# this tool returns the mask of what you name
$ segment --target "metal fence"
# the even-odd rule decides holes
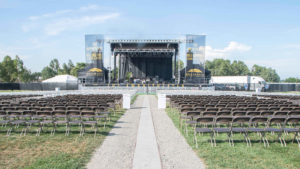
[[[54,90],[57,88],[59,88],[61,90],[78,90],[78,84],[76,83],[45,83],[37,82],[35,83],[0,83],[0,90],[32,90],[45,91]]]
[[[261,86],[257,84],[246,84],[241,83],[231,84],[224,84],[202,85],[193,85],[179,84],[181,85],[173,84],[151,84],[147,85],[129,84],[122,84],[124,85],[116,84],[112,84],[108,85],[108,84],[100,86],[83,86],[76,83],[46,83],[37,82],[33,83],[0,83],[0,90],[27,90],[44,91],[48,91],[55,90],[57,87],[61,90],[79,90],[83,88],[90,89],[95,88],[120,89],[125,89],[138,90],[138,92],[147,93],[154,93],[158,90],[211,90],[211,89],[219,91],[255,91],[256,88],[260,88]],[[262,90],[268,92],[281,92],[296,91],[300,91],[300,83],[268,83],[268,87]]]
[[[300,91],[300,83],[269,83],[268,86],[269,84],[269,88],[265,91],[272,92],[281,92],[296,91]]]

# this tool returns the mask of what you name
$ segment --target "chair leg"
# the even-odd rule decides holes
[[[194,136],[194,140],[196,147],[197,149],[198,147],[198,142],[197,137],[197,133],[195,131]]]
[[[267,145],[268,148],[269,146],[269,142],[266,136],[265,138]]]
[[[212,147],[214,147],[213,138],[213,133],[212,133],[210,138],[211,146]]]
[[[185,133],[187,137],[188,135],[188,125],[189,124],[185,123]]]
[[[98,128],[98,125],[96,123],[94,127],[95,128],[94,131],[95,129],[94,133],[94,137],[96,137],[97,132]]]
[[[69,125],[66,124],[66,131],[65,136],[69,136],[69,130],[70,132]]]
[[[52,134],[51,132],[52,136],[54,136],[56,129],[56,124],[53,125]]]
[[[231,140],[231,135],[232,134],[228,133],[228,141],[230,146],[233,146]]]
[[[213,137],[214,147],[216,147],[216,133],[214,131],[213,134],[212,133]]]
[[[214,140],[214,147],[216,147],[216,139],[215,134],[213,138]]]
[[[263,141],[264,145],[264,147],[267,147],[266,140],[265,142],[265,137],[263,133],[260,133],[262,141]]]
[[[81,130],[80,128],[80,136],[83,136],[85,131],[85,130],[84,126],[85,127],[82,123],[80,126]]]
[[[244,135],[244,138],[246,142],[247,146],[248,147],[249,147],[249,143],[247,137],[247,133],[242,134]]]
[[[300,139],[298,137],[299,133],[297,132],[296,132],[293,139],[292,143],[294,143],[294,140],[296,140],[298,144],[299,149],[300,147]]]
[[[249,144],[250,147],[252,147],[252,143],[251,142],[250,137],[247,137]]]
[[[297,136],[296,139],[296,140],[298,144],[299,149],[300,147],[300,140]]]
[[[196,140],[196,133],[197,135],[196,130],[194,130],[194,140],[193,140],[195,144]]]
[[[37,128],[39,129],[36,129],[36,136],[40,136],[40,134],[41,128]]]
[[[283,136],[282,135],[283,144],[284,142],[284,147],[286,147],[286,145],[287,147],[286,142]]]
[[[7,130],[7,135],[5,136],[10,136],[12,129],[12,127]]]

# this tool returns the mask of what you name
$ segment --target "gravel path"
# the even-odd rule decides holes
[[[91,160],[86,167],[89,169],[128,169],[132,168],[132,164],[136,143],[136,139],[137,133],[140,117],[141,107],[140,107],[143,103],[143,97],[139,96],[134,104],[130,110],[129,110],[119,119],[110,133],[105,139],[102,145],[95,152]]]
[[[97,149],[87,167],[89,169],[126,169],[139,168],[143,169],[146,163],[148,168],[179,169],[204,169],[205,165],[198,157],[192,149],[186,142],[184,138],[175,126],[164,110],[157,110],[157,99],[153,96],[147,96],[139,96],[132,108],[125,113],[118,121],[110,133],[105,139],[101,147]],[[155,161],[155,165],[147,165],[150,164],[145,162],[148,157],[148,162]],[[141,132],[138,137],[138,131]],[[149,154],[153,154],[150,158]],[[143,135],[142,132],[146,132]],[[146,142],[145,139],[149,139]]]
[[[159,169],[161,168],[161,164],[160,157],[157,144],[154,127],[153,124],[152,115],[150,109],[149,96],[141,96],[139,97],[143,97],[143,108],[141,111],[139,126],[137,137],[136,146],[133,163],[133,169]]]
[[[184,138],[180,133],[166,113],[163,109],[158,110],[157,105],[157,99],[153,96],[147,96],[150,97],[150,105],[153,118],[156,136],[163,168],[166,169],[204,169],[205,167],[204,163],[202,162],[192,149],[186,142]]]

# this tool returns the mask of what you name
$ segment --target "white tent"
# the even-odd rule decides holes
[[[46,83],[78,83],[78,78],[70,75],[57,75],[57,76],[47,79],[41,82]]]

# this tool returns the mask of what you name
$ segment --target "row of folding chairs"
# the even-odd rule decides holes
[[[273,111],[275,112],[269,111],[248,111],[250,112],[242,111],[233,111],[235,112],[227,111],[201,111],[203,112],[195,111],[188,111],[190,112],[182,113],[181,114],[180,118],[184,119],[188,119],[193,117],[196,116],[300,116],[300,111]]]
[[[93,105],[89,105],[71,106],[66,106],[68,107],[62,106],[51,106],[51,108],[49,104],[49,106],[41,106],[25,107],[21,106],[15,107],[2,107],[1,106],[0,111],[4,111],[8,112],[13,111],[31,111],[29,110],[36,111],[49,111],[60,110],[64,111],[73,110],[81,110],[79,111],[86,110],[94,110],[92,111],[101,110],[106,110],[114,107],[99,105],[101,106]]]
[[[222,116],[218,117],[198,117],[186,123],[186,133],[188,132],[187,125],[192,124],[194,127],[194,140],[198,148],[197,135],[206,133],[211,135],[210,140],[212,146],[216,146],[216,138],[219,133],[226,133],[228,137],[228,141],[230,146],[234,146],[234,141],[233,137],[234,133],[239,133],[243,135],[248,147],[251,146],[251,141],[249,135],[251,133],[259,133],[260,138],[263,142],[265,147],[269,147],[269,142],[267,137],[267,133],[277,133],[278,138],[280,142],[281,146],[286,146],[286,142],[284,136],[290,133],[294,133],[294,137],[293,141],[296,140],[300,148],[299,131],[300,116],[284,117],[283,116],[279,117],[269,116],[271,117],[253,116],[245,116],[239,117]]]
[[[4,102],[8,102],[6,101],[10,100],[23,98],[34,97],[43,96],[41,95],[35,95],[32,94],[28,95],[0,95],[0,103]]]
[[[214,147],[216,144],[215,137],[217,133],[227,133],[230,145],[234,145],[233,143],[232,134],[240,129],[233,128],[229,124],[241,123],[243,121],[248,124],[248,129],[250,129],[251,124],[255,124],[259,118],[262,123],[270,125],[275,124],[279,125],[288,124],[295,120],[299,123],[300,107],[299,105],[295,105],[291,102],[287,101],[277,101],[273,99],[259,99],[255,97],[224,96],[169,96],[170,99],[171,107],[177,109],[179,113],[180,125],[182,128],[184,122],[186,130],[188,125],[196,125],[200,122],[204,123],[201,119],[211,119],[206,125],[210,124],[213,128],[198,128],[195,126],[195,140],[196,138],[196,133],[211,133],[211,143]],[[264,132],[260,131],[265,146],[269,146],[268,140],[263,136]],[[252,144],[249,138],[245,136],[245,137],[248,146]],[[226,127],[218,129],[217,126],[222,124],[227,124]],[[281,137],[280,138],[281,144],[286,146],[285,140]],[[296,133],[298,136],[299,128],[293,129],[284,129],[287,130],[297,131]],[[247,134],[246,130],[243,128],[240,133]],[[272,128],[270,128],[265,131],[270,132]],[[237,101],[237,103],[232,103],[232,101]],[[283,127],[280,131],[284,131]],[[279,130],[274,130],[273,133]],[[194,119],[199,119],[198,121]],[[298,137],[297,140],[299,144]]]
[[[27,130],[31,128],[32,125],[38,126],[36,135],[40,135],[40,133],[45,125],[49,127],[49,126],[53,128],[51,131],[51,135],[54,135],[57,125],[61,125],[65,126],[65,135],[69,135],[70,130],[70,126],[76,125],[80,127],[80,133],[81,137],[84,133],[84,130],[85,126],[90,126],[94,128],[95,130],[94,129],[95,134],[96,134],[99,123],[103,123],[104,129],[106,124],[106,123],[109,118],[109,114],[105,113],[84,112],[80,114],[45,114],[30,116],[25,115],[21,116],[11,116],[13,115],[2,116],[2,120],[0,120],[0,124],[3,128],[7,128],[7,135],[9,136],[13,129],[18,128],[21,126],[22,128],[20,135],[24,134],[25,136],[27,131]]]
[[[215,102],[252,102],[267,101],[280,102],[284,103],[285,102],[289,102],[285,100],[280,100],[268,99],[264,99],[256,97],[237,96],[225,96],[227,97],[221,96],[195,96],[183,95],[181,96],[169,96],[170,99],[178,101],[198,101]]]
[[[239,105],[243,106],[256,105],[266,107],[276,105],[291,105],[294,103],[271,102],[271,101],[251,102],[226,102],[228,103],[220,102],[214,102],[198,101],[173,101],[174,103],[181,104],[193,104],[210,105],[215,105],[230,106],[234,106]]]
[[[300,100],[300,96],[296,96],[284,95],[254,95],[252,96],[261,97],[274,99],[278,99],[293,100]]]
[[[195,106],[181,105],[180,107],[176,107],[182,111],[188,111],[192,110],[199,111],[205,111],[203,110],[210,111],[269,111],[300,111],[300,106],[288,107],[213,107],[199,106]]]
[[[224,107],[232,106],[230,107],[239,106],[245,106],[245,107],[253,105],[261,106],[265,107],[277,105],[289,105],[287,106],[293,105],[293,103],[287,102],[276,102],[266,101],[244,102],[230,102],[226,103],[222,102],[215,102],[199,101],[176,101],[172,100],[170,101],[174,104],[180,104],[178,105],[185,104],[203,105],[221,105]]]
[[[61,110],[47,111],[49,110],[39,111],[31,111],[33,110],[25,111],[10,111],[4,112],[6,111],[0,111],[0,118],[4,118],[9,116],[20,117],[35,117],[49,115],[49,116],[56,115],[87,115],[104,114],[111,114],[111,112],[109,111],[97,111],[91,110],[87,109],[89,110],[66,110],[68,111]]]
[[[80,135],[83,135],[85,126],[90,125],[94,127],[98,127],[98,123],[103,122],[105,128],[106,121],[110,120],[110,116],[111,112],[115,112],[115,106],[120,103],[122,96],[120,95],[65,95],[63,96],[49,97],[45,98],[33,99],[31,98],[26,100],[10,101],[4,102],[0,107],[0,124],[5,127],[9,126],[7,132],[8,136],[14,128],[23,127],[20,135],[24,134],[33,125],[39,126],[37,130],[37,135],[39,135],[44,125],[52,126],[53,128],[50,134],[54,134],[57,125],[66,125],[66,135],[69,135],[70,126],[75,125],[79,125],[81,129],[80,130]],[[96,129],[95,132],[96,135]]]
[[[178,101],[178,102],[171,101],[172,106],[176,106],[187,105],[194,106],[217,107],[251,107],[285,107],[293,107],[298,106],[291,103],[284,104],[278,103],[264,103],[266,102],[260,103],[255,103],[255,102],[247,104],[243,103],[232,103],[226,104],[220,103],[202,102],[182,102]]]

